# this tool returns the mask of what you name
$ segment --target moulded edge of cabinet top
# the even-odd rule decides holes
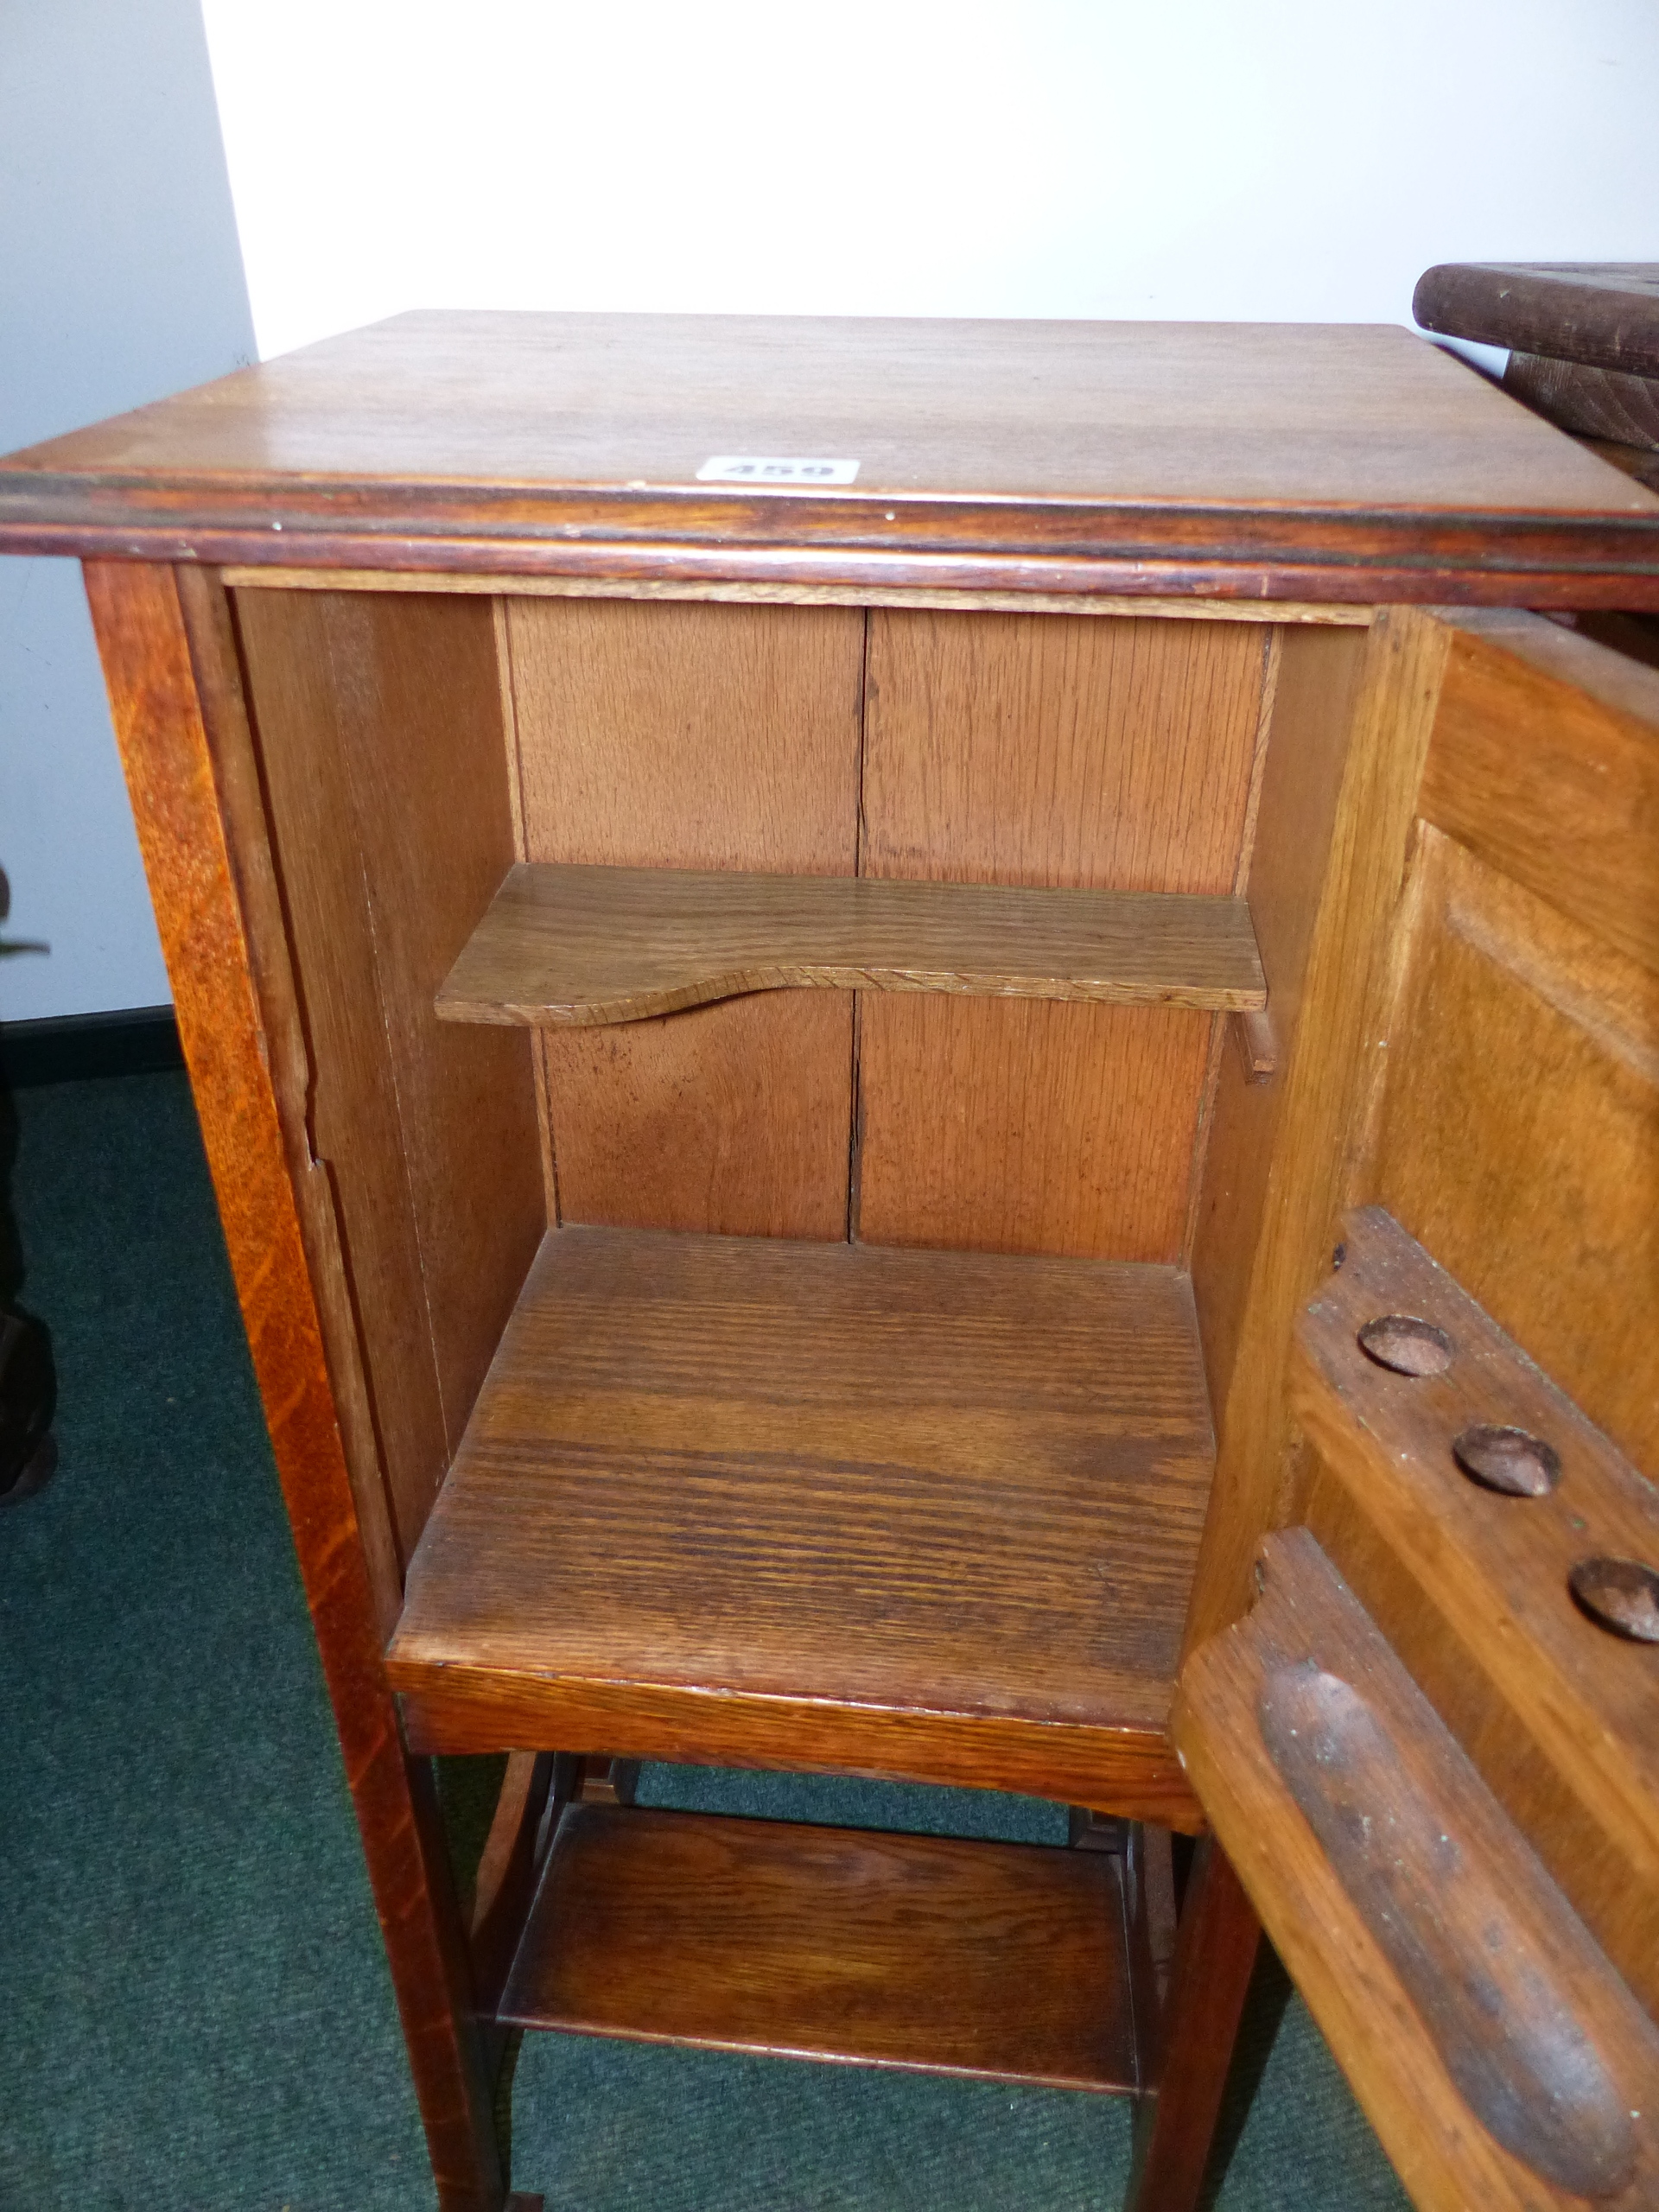
[[[1517,604],[1659,604],[1659,497],[1599,461],[1427,342],[1394,327],[456,314],[411,314],[308,348],[0,461],[0,546],[10,550],[308,566],[901,585],[1355,601],[1442,599]],[[831,468],[828,477],[709,480],[720,460]]]
[[[439,1017],[454,1021],[590,1027],[650,1018],[751,991],[799,988],[865,988],[1179,1006],[1202,1010],[1249,1012],[1266,1005],[1266,988],[1246,901],[1229,897],[959,884],[882,879],[521,863],[512,868],[436,997]]]

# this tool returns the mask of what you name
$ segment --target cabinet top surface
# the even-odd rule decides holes
[[[830,582],[906,556],[1107,563],[1119,570],[1160,563],[1156,588],[1204,588],[1196,570],[1230,569],[1230,588],[1272,597],[1326,578],[1329,596],[1427,597],[1468,570],[1640,576],[1659,589],[1659,501],[1427,343],[1395,327],[854,320],[469,313],[414,313],[298,352],[0,461],[0,547],[321,566],[543,569],[591,568],[594,547],[687,548],[768,552],[774,574],[810,548]],[[698,478],[715,458],[857,462],[854,480],[767,487]],[[1344,570],[1364,572],[1363,591],[1342,587]]]

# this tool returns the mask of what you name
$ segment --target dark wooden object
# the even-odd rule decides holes
[[[966,2074],[1122,2093],[1136,2087],[1135,2046],[1116,1855],[582,1805],[564,1813],[500,2007],[501,2018],[529,2026]]]
[[[1002,1784],[1190,1828],[1198,1817],[1166,1748],[1164,1724],[1208,1482],[1208,1431],[1190,1304],[1173,1271],[1072,1262],[565,1229],[546,1240],[415,1560],[388,1662],[412,1742],[429,1750],[610,1746],[733,1761],[878,1771],[971,1783],[995,1771]]]
[[[1512,353],[1502,379],[1505,390],[1559,426],[1584,436],[1637,448],[1649,453],[1659,451],[1659,376],[1636,376],[1529,353]]]
[[[528,865],[511,871],[436,997],[442,1020],[582,1027],[632,1021],[749,992],[808,988],[918,991],[1233,1011],[1260,1010],[1266,999],[1247,907],[1242,900],[1166,893],[1041,891],[847,877],[794,877]]]
[[[1412,312],[1425,329],[1529,354],[1541,355],[1632,376],[1659,377],[1659,264],[1443,264],[1427,270],[1414,290]]]
[[[1262,1595],[1249,1620],[1209,1644],[1183,1671],[1174,1732],[1220,1838],[1419,2206],[1534,2212],[1592,2201],[1637,2212],[1659,2192],[1659,2035],[1307,1531],[1270,1536],[1260,1557]]]

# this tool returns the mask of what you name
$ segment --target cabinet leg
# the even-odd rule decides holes
[[[1193,2212],[1198,2205],[1243,2007],[1259,1948],[1260,1924],[1230,1864],[1212,1838],[1205,1838],[1197,1848],[1187,1884],[1166,1997],[1157,2027],[1154,2054],[1136,2110],[1133,2162],[1125,2212]]]

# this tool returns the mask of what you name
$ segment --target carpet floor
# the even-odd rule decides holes
[[[50,1325],[60,1379],[60,1472],[39,1496],[0,1512],[0,2205],[7,2212],[416,2212],[434,2201],[386,1970],[184,1078],[157,1074],[24,1090],[0,1105],[24,1304]],[[1117,2103],[1068,2094],[541,2036],[525,2039],[513,2095],[514,2182],[546,2193],[549,2212],[989,2212],[989,2207],[1107,2212],[1118,2202],[1128,2162],[1128,2113]],[[1406,2201],[1306,2013],[1269,1957],[1258,1976],[1215,2212],[1395,2212]],[[641,1790],[650,1802],[1036,1839],[1064,1834],[1057,1809],[1011,1798],[649,1767]]]

